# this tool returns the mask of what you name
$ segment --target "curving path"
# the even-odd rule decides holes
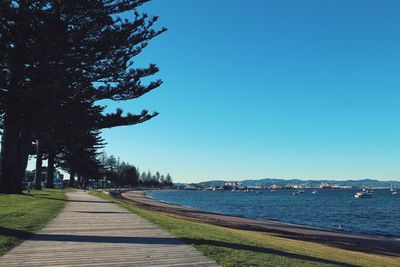
[[[192,247],[183,243],[180,239],[171,235],[138,216],[125,210],[113,203],[90,195],[81,191],[67,193],[68,201],[65,208],[51,223],[38,233],[0,258],[0,266],[103,266],[217,266],[217,264],[204,256]]]

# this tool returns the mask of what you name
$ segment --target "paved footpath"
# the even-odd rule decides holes
[[[185,244],[179,239],[158,228],[144,219],[110,202],[81,191],[67,193],[68,201],[65,208],[51,223],[38,233],[0,258],[0,266],[12,267],[31,266],[218,266],[215,262],[205,257],[191,246]]]

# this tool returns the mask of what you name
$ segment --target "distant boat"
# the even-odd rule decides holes
[[[312,194],[316,194],[317,192],[318,191],[314,190],[313,189]]]
[[[365,188],[364,187],[363,192],[370,194],[374,193],[374,190],[373,190],[369,188]]]
[[[369,193],[365,191],[361,191],[363,192],[358,192],[353,196],[356,198],[370,198],[372,197],[372,193]]]
[[[392,193],[392,196],[396,197],[398,194],[396,189],[392,187],[391,189]]]
[[[396,190],[393,188],[393,184],[391,182],[391,187],[390,191],[393,192]]]
[[[294,196],[299,195],[304,193],[304,191],[300,190],[298,191],[296,191],[292,193]]]

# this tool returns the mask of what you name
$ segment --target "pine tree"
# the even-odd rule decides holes
[[[0,48],[5,48],[0,57],[1,74],[0,79],[0,86],[5,88],[0,96],[1,117],[4,131],[2,138],[0,192],[9,193],[17,193],[21,191],[21,178],[26,167],[29,152],[33,139],[38,143],[38,167],[43,151],[47,151],[52,160],[57,152],[67,156],[62,162],[70,161],[70,170],[73,178],[79,164],[73,163],[75,156],[83,154],[93,163],[93,149],[97,142],[92,142],[93,147],[66,146],[60,145],[72,135],[62,133],[63,127],[70,121],[72,116],[81,116],[95,108],[100,116],[90,130],[86,127],[86,136],[95,135],[100,129],[142,123],[154,117],[159,113],[150,113],[146,110],[136,115],[128,113],[124,116],[122,110],[118,109],[113,113],[102,115],[103,107],[95,105],[97,101],[107,99],[120,101],[134,99],[160,86],[162,81],[157,80],[143,86],[141,79],[153,75],[159,71],[153,63],[145,68],[133,68],[133,59],[147,46],[147,42],[167,29],[155,30],[151,29],[158,18],[139,14],[134,10],[148,0],[114,1],[99,0],[79,1],[75,0],[50,2],[21,0],[19,1],[3,1],[0,5]],[[87,110],[83,110],[81,114],[66,111],[70,105],[77,102],[87,106]],[[117,16],[122,13],[134,15],[131,20],[122,20]],[[45,147],[40,149],[41,143]]]
[[[168,186],[172,186],[173,185],[172,180],[172,176],[171,178],[170,174],[167,174],[165,181],[165,185]]]

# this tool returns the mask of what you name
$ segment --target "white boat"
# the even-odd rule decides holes
[[[394,197],[398,195],[396,194],[398,194],[396,189],[392,187],[391,189],[392,193],[392,197],[393,195]]]
[[[353,196],[356,198],[371,198],[372,196],[372,194],[368,192],[364,191],[360,192],[358,192]]]
[[[317,192],[318,191],[314,190],[313,189],[312,194],[316,194]]]

